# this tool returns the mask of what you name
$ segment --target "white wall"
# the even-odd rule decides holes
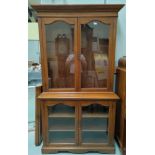
[[[38,63],[39,63],[40,55],[40,51],[39,38],[38,23],[28,23],[28,60],[31,61]]]
[[[39,40],[39,34],[38,27],[38,23],[34,22],[32,23],[28,23],[28,40]]]
[[[118,60],[119,58],[123,56],[126,56],[126,6],[124,6],[119,12],[118,16],[117,27],[117,32],[116,47],[115,63],[117,66]],[[108,0],[106,1],[110,4],[126,4],[126,0]]]

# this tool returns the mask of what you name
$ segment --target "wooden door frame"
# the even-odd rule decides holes
[[[93,21],[99,21],[110,26],[109,37],[109,42],[108,59],[109,68],[108,71],[107,88],[81,88],[81,79],[80,66],[80,62],[78,62],[79,69],[78,70],[78,90],[81,91],[113,91],[113,83],[114,77],[113,79],[115,68],[115,56],[116,34],[116,27],[117,17],[110,17],[112,18],[106,17],[102,17],[98,16],[96,17],[78,17],[78,33],[77,37],[78,37],[77,41],[78,53],[79,55],[81,52],[81,24],[85,24],[90,22]]]
[[[98,146],[102,146],[113,145],[114,143],[114,138],[115,122],[114,124],[115,120],[115,115],[116,107],[116,103],[115,101],[111,101],[103,100],[105,101],[97,100],[82,100],[84,101],[79,101],[79,105],[78,103],[79,109],[79,115],[78,117],[79,121],[78,123],[79,129],[78,133],[79,137],[79,145],[82,146],[96,146],[96,144],[95,143],[89,144],[90,143],[86,144],[87,143],[83,144],[82,141],[82,122],[81,124],[82,120],[82,107],[88,106],[93,104],[95,103],[99,105],[104,106],[109,108],[108,116],[107,120],[108,118],[108,143],[106,144],[101,144],[103,143],[99,144],[97,143]]]
[[[78,101],[70,100],[65,100],[67,101],[61,100],[47,100],[42,102],[42,123],[43,139],[43,145],[46,146],[69,146],[67,145],[72,146],[77,146],[79,142],[78,131],[78,108],[79,108],[77,103],[76,102]],[[48,107],[58,105],[58,104],[62,104],[67,106],[74,107],[75,109],[75,134],[74,132],[75,138],[75,143],[54,143],[50,144],[48,141],[49,136],[48,133]]]
[[[78,83],[77,85],[77,77],[77,18],[73,17],[75,18],[70,17],[68,18],[55,18],[49,17],[51,18],[40,18],[38,19],[39,27],[39,34],[41,39],[40,42],[41,59],[42,71],[42,72],[43,91],[49,91],[54,92],[71,91],[76,91]],[[76,67],[75,68],[75,87],[73,88],[47,88],[49,87],[48,74],[47,56],[46,39],[46,35],[45,26],[46,24],[50,24],[60,21],[70,24],[73,24],[74,26],[74,48],[75,62],[74,62]]]

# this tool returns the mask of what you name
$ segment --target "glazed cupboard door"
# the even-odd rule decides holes
[[[40,34],[42,35],[41,46],[41,54],[42,61],[41,59],[43,70],[42,68],[43,74],[43,82],[44,90],[47,91],[47,90],[54,91],[75,91],[76,85],[76,77],[77,71],[76,73],[77,68],[76,61],[76,54],[77,50],[76,47],[77,35],[76,37],[77,29],[77,19],[75,18],[45,18],[45,19],[40,20],[41,30]]]
[[[113,112],[114,108],[112,104],[108,104],[110,103],[107,101],[89,101],[85,102],[81,102],[81,106],[79,111],[80,115],[80,125],[79,143],[82,145],[106,145],[113,144],[114,130],[112,129],[113,125],[114,117]]]
[[[112,90],[113,77],[114,69],[114,53],[115,47],[114,42],[116,41],[112,38],[114,37],[115,39],[115,32],[114,28],[115,20],[111,19],[101,18],[95,17],[97,18],[79,18],[78,21],[78,32],[79,30],[78,40],[79,66],[79,80],[79,86],[81,90],[86,91],[92,91],[96,90],[103,91]]]
[[[52,105],[51,103],[46,105],[44,108],[45,108],[44,114],[45,118],[44,124],[46,135],[45,139],[44,139],[46,144],[43,145],[75,145],[78,143],[77,138],[77,109],[74,103],[70,103],[69,101],[64,102],[66,103],[59,101],[52,101]]]

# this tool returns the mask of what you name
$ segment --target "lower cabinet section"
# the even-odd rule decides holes
[[[99,101],[88,100],[84,101],[72,100],[67,101],[67,100],[63,101],[59,100],[43,100],[42,103],[42,121],[43,127],[42,125],[43,135],[43,144],[42,153],[52,153],[64,151],[74,152],[78,153],[82,153],[92,151],[104,153],[114,153],[114,137],[115,115],[115,101],[103,101],[99,100]]]

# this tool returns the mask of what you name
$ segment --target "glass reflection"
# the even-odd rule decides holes
[[[105,24],[98,21],[93,21],[87,24],[82,24],[81,27],[81,53],[85,59],[85,65],[82,64],[82,62],[81,62],[82,66],[81,81],[81,87],[84,88],[103,88],[107,87],[108,69],[108,56],[109,36],[109,26]]]
[[[57,22],[50,24],[46,25],[45,30],[46,28],[46,44],[47,56],[48,68],[49,88],[73,88],[74,86],[74,76],[75,71],[73,55],[74,55],[74,26],[66,23],[64,22]]]

